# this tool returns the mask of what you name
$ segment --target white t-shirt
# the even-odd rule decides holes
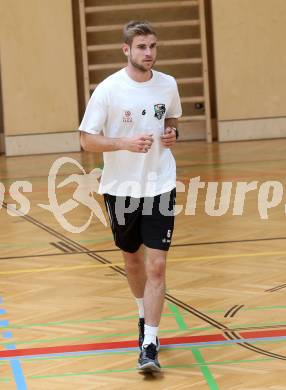
[[[103,153],[104,166],[99,188],[100,195],[106,193],[118,196],[129,196],[136,197],[153,196],[170,191],[176,186],[176,165],[171,150],[161,145],[160,137],[164,132],[164,118],[179,118],[182,113],[181,105],[176,82],[174,78],[163,73],[153,70],[153,77],[147,82],[137,82],[130,78],[124,68],[107,78],[97,86],[91,97],[80,125],[79,130],[92,134],[98,134],[102,131],[105,136],[113,138],[131,137],[143,134],[153,134],[154,141],[148,153],[136,153],[124,150]]]

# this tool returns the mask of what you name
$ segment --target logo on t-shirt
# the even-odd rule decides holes
[[[130,111],[124,111],[123,120],[123,122],[128,123],[132,123],[132,115]]]
[[[165,114],[166,110],[165,104],[158,104],[154,105],[155,114],[154,115],[158,120],[162,119],[163,115]]]

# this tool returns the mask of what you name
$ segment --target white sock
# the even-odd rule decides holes
[[[144,338],[143,345],[144,347],[152,343],[155,345],[156,345],[156,338],[158,334],[158,331],[159,327],[157,327],[149,326],[145,324],[144,327]]]
[[[139,318],[144,318],[144,299],[142,298],[135,298],[136,302],[137,302],[139,314]]]

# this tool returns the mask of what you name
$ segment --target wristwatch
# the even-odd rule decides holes
[[[172,127],[172,130],[174,130],[176,134],[176,138],[177,140],[179,136],[179,132],[177,128],[176,127]]]

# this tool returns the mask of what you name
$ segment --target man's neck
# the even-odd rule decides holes
[[[127,73],[130,78],[137,82],[144,82],[149,81],[152,77],[153,76],[151,70],[145,72],[138,69],[132,66],[127,65],[126,70]]]

